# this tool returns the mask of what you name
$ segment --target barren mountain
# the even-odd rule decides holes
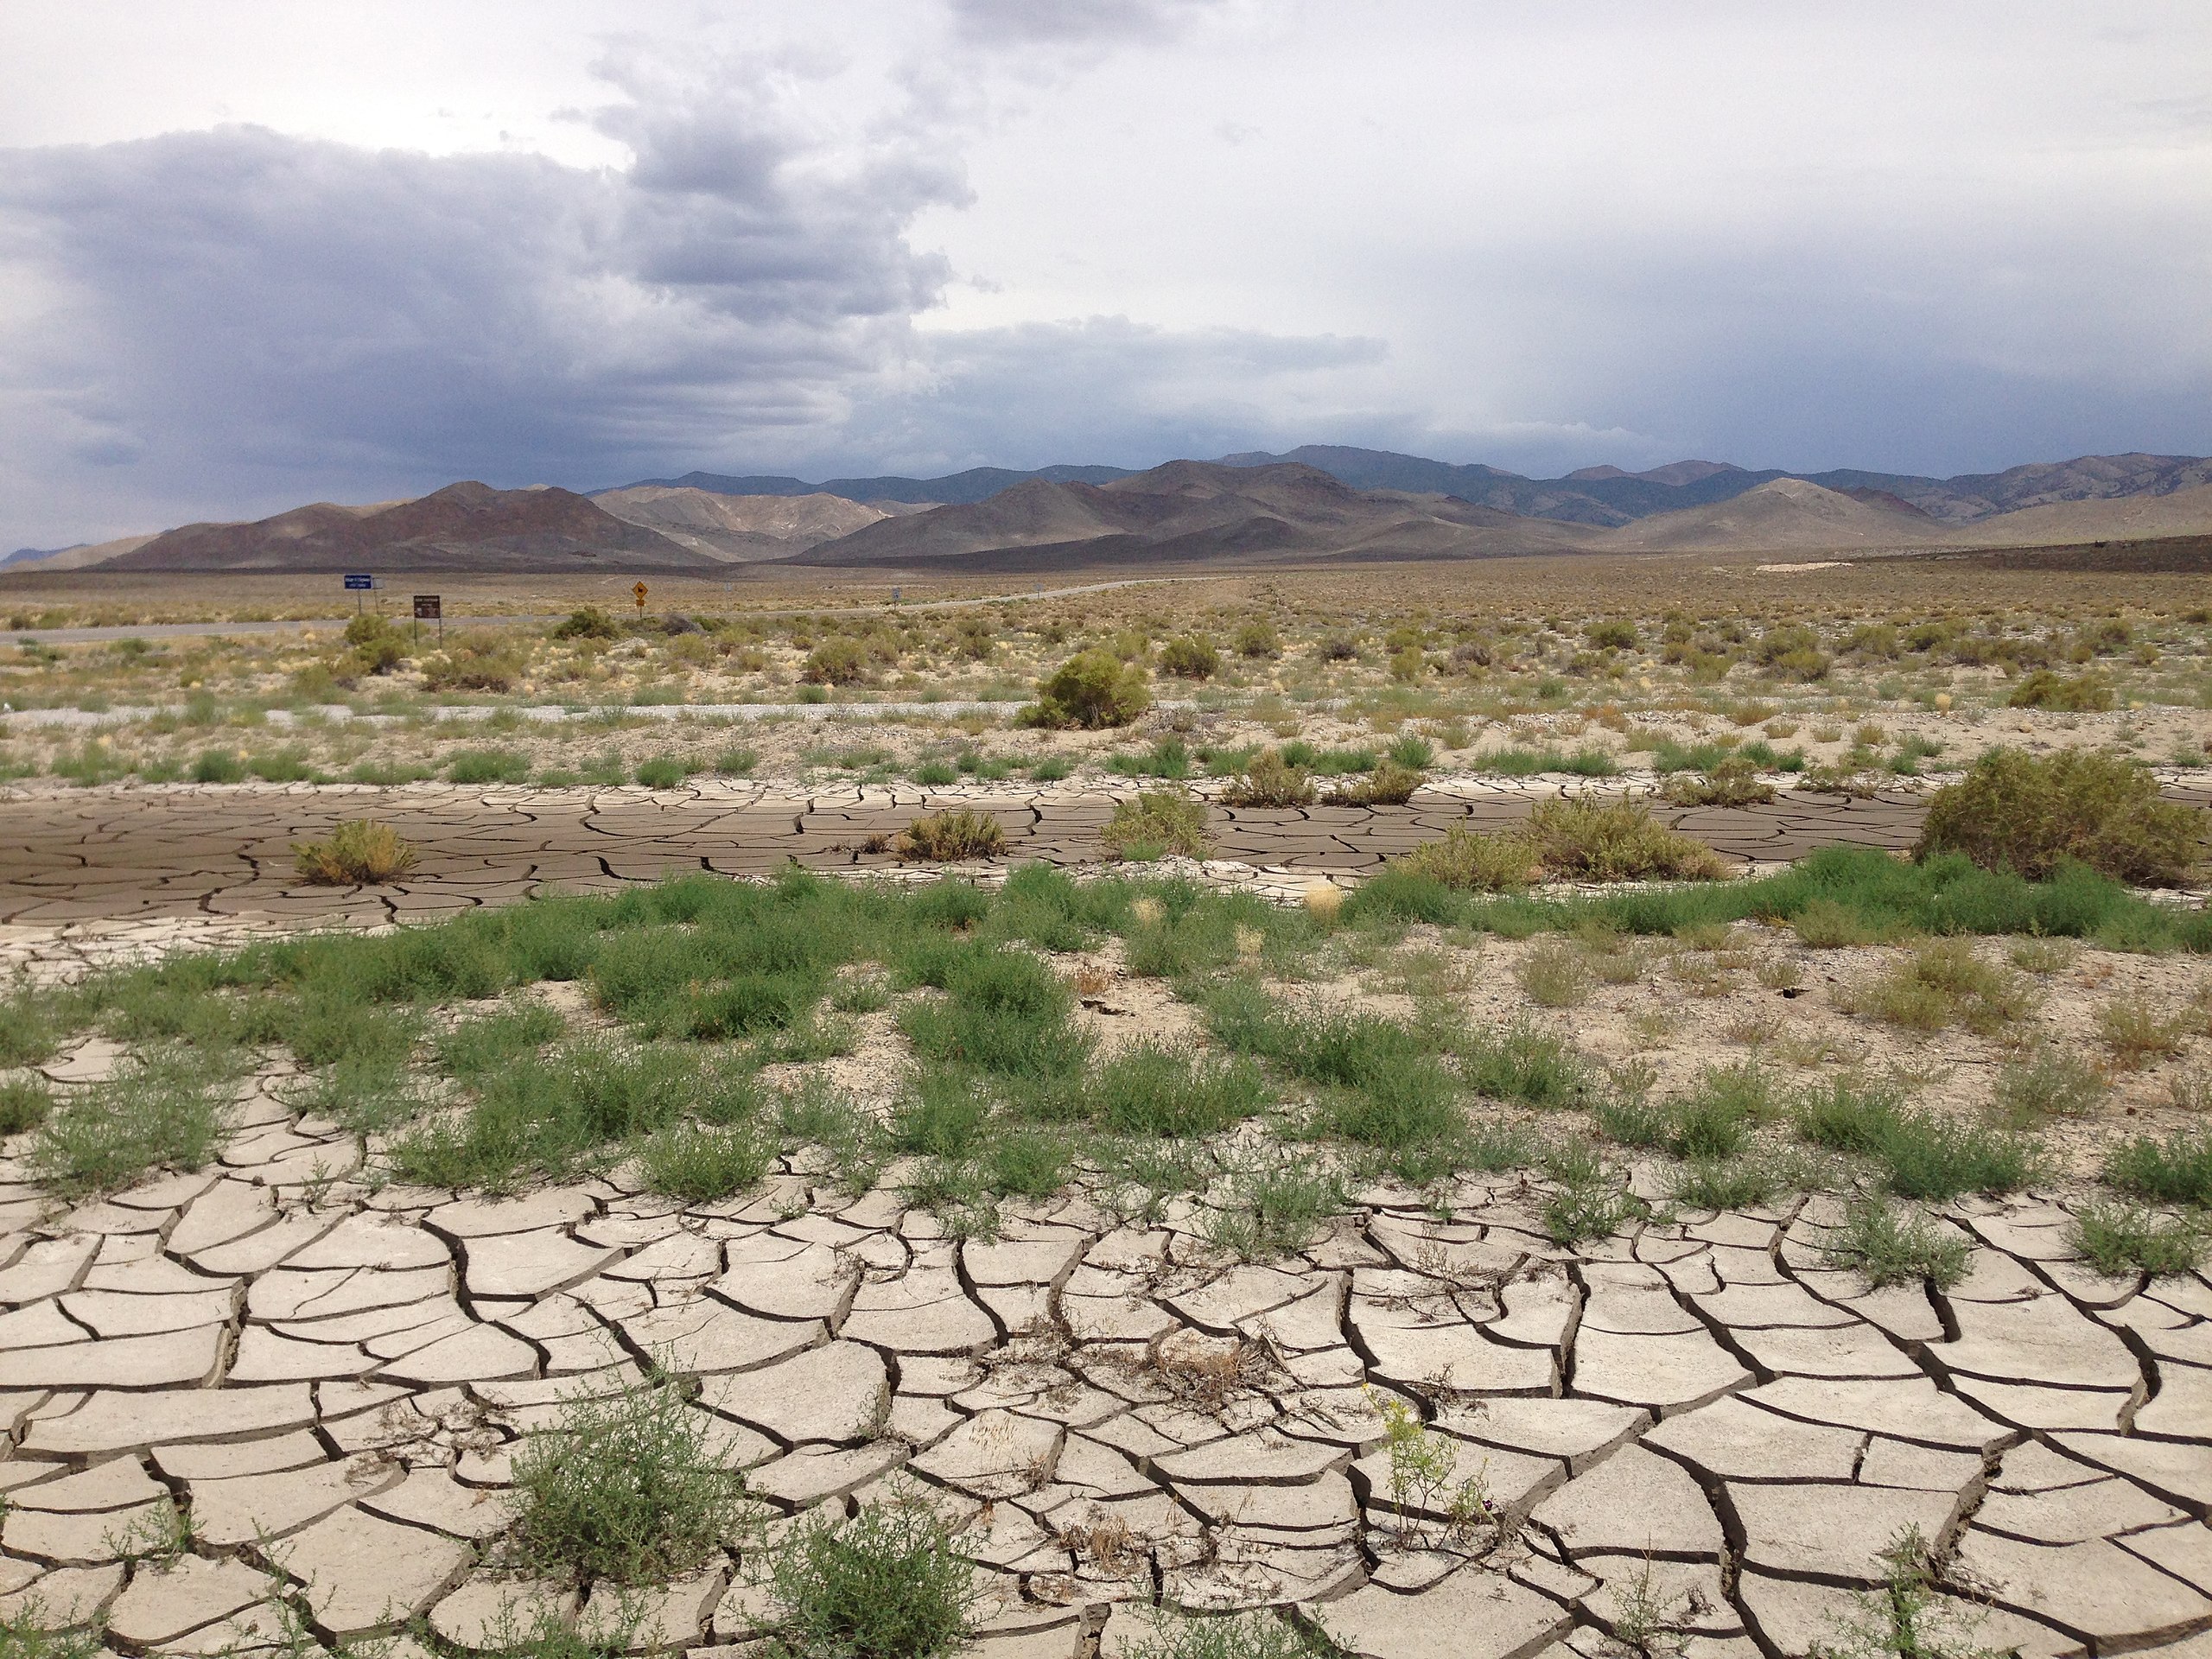
[[[607,513],[584,497],[556,487],[499,491],[477,482],[461,482],[416,500],[361,510],[318,503],[252,523],[192,524],[165,532],[99,567],[121,570],[559,570],[576,568],[663,569],[710,568],[721,562]]]
[[[1217,560],[1243,562],[1348,553],[1365,556],[1452,556],[1556,550],[1586,543],[1590,537],[1565,525],[1541,524],[1444,497],[1355,490],[1317,468],[1295,464],[1248,469],[1196,461],[1178,461],[1100,486],[1031,480],[981,503],[951,505],[912,517],[887,519],[800,555],[793,563],[814,565],[896,567],[957,559],[968,569],[1014,571],[1138,562]]]
[[[1769,481],[1730,500],[1655,516],[1608,532],[1597,543],[1608,550],[1843,550],[1923,546],[1944,539],[1942,530],[1923,513],[1901,501],[1868,500],[1794,478]]]
[[[779,559],[822,542],[842,537],[888,516],[884,511],[825,493],[800,495],[726,495],[690,486],[639,486],[599,494],[592,499],[601,510],[712,557],[734,562]]]
[[[2065,501],[2024,508],[1954,529],[1943,539],[1954,545],[2001,546],[2066,545],[2086,542],[2129,540],[2212,534],[2212,484],[2202,484],[2170,493],[2128,495],[2112,499]]]

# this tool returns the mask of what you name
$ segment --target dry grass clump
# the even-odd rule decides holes
[[[1441,839],[1425,843],[1396,861],[1399,868],[1458,891],[1491,892],[1518,890],[1541,877],[1533,848],[1526,838],[1517,834],[1483,834],[1462,826],[1452,826]]]
[[[2038,996],[2028,977],[1982,959],[1967,939],[1953,938],[1929,941],[1891,970],[1835,992],[1835,1001],[1841,1008],[1911,1030],[1935,1032],[1959,1024],[1981,1035],[1999,1034],[2032,1014]]]
[[[390,825],[365,820],[349,820],[339,823],[327,839],[293,843],[296,870],[303,880],[316,885],[382,885],[397,880],[411,870],[417,861],[417,850]]]
[[[1211,851],[1215,840],[1207,823],[1206,803],[1185,791],[1171,788],[1147,791],[1133,799],[1119,802],[1100,835],[1109,851],[1119,859],[1144,860],[1173,854],[1202,859]]]
[[[1547,875],[1596,882],[1651,880],[1705,880],[1725,878],[1727,868],[1710,849],[1657,823],[1642,802],[1561,798],[1539,804],[1524,826],[1488,835],[1456,826],[1396,861],[1396,867],[1460,891],[1494,892],[1518,890]]]
[[[1554,876],[1599,882],[1646,880],[1705,880],[1725,878],[1727,868],[1707,846],[1659,824],[1642,802],[1629,800],[1605,802],[1586,798],[1562,798],[1541,803],[1531,814],[1526,833],[1537,864]]]
[[[1941,852],[1959,852],[1983,868],[2044,880],[2065,861],[2078,861],[2113,879],[2141,886],[2180,886],[2203,857],[2205,829],[2202,810],[2160,798],[2153,776],[2131,762],[2105,755],[2064,750],[2043,760],[2001,748],[1982,755],[1965,779],[1936,792],[1915,855],[1921,859]]]
[[[2024,677],[2006,700],[2007,707],[2064,712],[2096,712],[2108,710],[2113,706],[2113,692],[2109,683],[2099,676],[2088,672],[2069,677],[2047,669],[2038,669]]]
[[[1383,804],[1404,804],[1426,779],[1422,772],[1387,759],[1361,780],[1339,785],[1327,797],[1328,804],[1367,807]]]
[[[1771,803],[1777,791],[1759,777],[1754,763],[1742,756],[1729,756],[1702,774],[1680,772],[1669,779],[1662,791],[1663,798],[1675,804],[1732,807]]]
[[[1279,750],[1270,750],[1256,757],[1249,766],[1223,790],[1220,798],[1225,806],[1248,808],[1290,808],[1310,804],[1315,798],[1315,786],[1307,770],[1287,761]]]
[[[1004,854],[1006,844],[1003,829],[998,819],[975,809],[958,808],[915,818],[899,838],[895,849],[902,859],[926,861],[957,861],[995,857]]]

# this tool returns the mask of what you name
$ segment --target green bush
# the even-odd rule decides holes
[[[1096,729],[1127,726],[1145,712],[1152,702],[1142,670],[1101,649],[1077,652],[1037,684],[1038,702],[1024,710],[1021,717],[1026,724],[1042,727]]]
[[[1395,861],[1394,868],[1408,874],[1430,880],[1454,891],[1484,893],[1520,890],[1538,875],[1535,849],[1525,836],[1510,833],[1482,833],[1455,824],[1440,840],[1427,842]]]
[[[977,1592],[970,1564],[960,1553],[961,1534],[918,1490],[865,1505],[849,1520],[833,1504],[820,1505],[798,1522],[766,1560],[760,1582],[772,1610],[764,1624],[779,1641],[776,1651],[796,1659],[935,1659],[964,1645]]]
[[[620,626],[613,617],[599,607],[586,607],[574,612],[551,630],[551,637],[556,639],[585,639],[611,640],[620,637]]]
[[[713,1443],[713,1420],[688,1403],[683,1390],[671,1382],[648,1381],[602,1397],[581,1396],[566,1402],[552,1427],[529,1435],[512,1462],[517,1513],[507,1542],[514,1564],[538,1576],[573,1581],[641,1585],[660,1582],[690,1571],[741,1537],[750,1510],[742,1471],[726,1466]]]
[[[349,621],[343,636],[350,650],[350,669],[356,673],[382,676],[390,674],[411,654],[409,638],[389,620],[382,615],[363,613]]]
[[[1626,800],[1606,802],[1586,797],[1560,797],[1539,803],[1531,813],[1526,832],[1538,863],[1550,874],[1569,879],[1602,882],[1655,880],[1710,880],[1725,876],[1727,868],[1710,849],[1659,823],[1641,802]]]
[[[0,1082],[0,1136],[14,1135],[37,1127],[47,1119],[52,1106],[52,1093],[42,1077],[22,1077]]]
[[[801,679],[807,683],[823,685],[848,685],[859,683],[867,676],[868,657],[863,646],[856,640],[841,636],[824,640],[809,653],[803,668]]]
[[[1270,750],[1255,758],[1221,792],[1220,798],[1224,805],[1236,808],[1292,808],[1313,804],[1316,791],[1311,776],[1303,768],[1287,763],[1280,751]]]
[[[1624,618],[1611,618],[1595,621],[1586,626],[1584,631],[1586,639],[1595,650],[1627,650],[1635,648],[1638,639],[1637,631],[1633,621]]]
[[[2112,688],[2101,676],[2087,673],[2067,677],[2050,669],[2038,669],[2027,675],[2017,684],[2006,700],[2008,707],[2065,712],[2099,712],[2111,709],[2114,700]]]
[[[194,760],[190,775],[194,783],[217,785],[232,784],[243,781],[246,774],[245,760],[234,751],[212,748],[201,753]]]
[[[1198,680],[1209,679],[1220,670],[1219,652],[1211,641],[1201,635],[1187,634],[1169,640],[1160,650],[1159,661],[1161,671],[1178,677]]]
[[[1386,759],[1363,779],[1338,785],[1326,798],[1329,804],[1369,807],[1383,804],[1404,804],[1426,780],[1423,773]]]
[[[2072,1243],[2091,1266],[2109,1277],[2140,1274],[2156,1277],[2192,1273],[2204,1258],[2208,1235],[2200,1222],[2167,1217],[2133,1205],[2093,1202],[2083,1206],[2075,1217],[2070,1230]]]
[[[646,760],[637,767],[635,776],[638,783],[645,787],[658,790],[666,790],[682,787],[691,770],[683,760],[673,757],[663,756]]]
[[[1960,853],[1984,869],[2012,873],[2031,880],[2048,880],[2070,861],[2117,880],[2140,886],[2174,886],[2184,883],[2203,856],[2204,815],[2202,809],[2159,798],[2156,779],[2146,771],[2116,757],[2067,750],[2043,759],[2000,748],[1982,755],[1962,781],[1936,791],[1914,855],[1923,861],[1944,851]]]
[[[2107,1157],[2103,1172],[2104,1181],[2120,1191],[2152,1202],[2186,1205],[2212,1210],[2212,1130],[2194,1133],[2177,1132],[2164,1142],[2139,1136],[2114,1149]]]
[[[1107,849],[1116,858],[1144,859],[1172,855],[1203,859],[1211,852],[1215,840],[1207,824],[1206,802],[1181,790],[1147,791],[1133,799],[1118,802],[1099,835]]]
[[[1964,1239],[1945,1231],[1917,1211],[1904,1211],[1875,1199],[1856,1201],[1847,1208],[1843,1225],[1831,1233],[1824,1246],[1824,1255],[1831,1264],[1858,1269],[1873,1287],[1923,1281],[1946,1290],[1966,1277],[1970,1248]]]
[[[1282,645],[1280,633],[1272,624],[1263,620],[1255,620],[1241,625],[1232,640],[1239,655],[1250,658],[1272,658],[1281,654]]]
[[[449,781],[467,785],[516,785],[528,781],[531,769],[528,757],[514,751],[497,749],[461,750],[449,758],[446,770]]]
[[[430,690],[459,690],[503,692],[511,691],[525,670],[525,658],[518,645],[486,630],[460,635],[446,651],[425,661],[423,670],[425,685]]]

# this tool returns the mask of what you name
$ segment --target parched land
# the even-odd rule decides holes
[[[2200,888],[1911,859],[1934,797],[1989,749],[2101,756],[2202,815],[2212,619],[2178,577],[1862,568],[1535,563],[1198,582],[931,612],[791,615],[791,593],[689,594],[683,615],[460,630],[378,671],[376,633],[31,641],[11,665],[0,946],[19,975],[0,1014],[0,1639],[23,1652],[641,1651],[1108,1656],[1837,1654],[1932,1653],[2190,1653],[2212,1628],[2211,931]],[[1023,723],[1039,680],[1094,649],[1150,707],[1091,730]],[[381,880],[309,880],[295,852],[355,819],[391,827],[412,858]],[[1613,803],[1675,863],[1609,880],[1619,848],[1542,838]],[[996,849],[947,864],[915,821],[969,810],[996,826]],[[59,588],[18,627],[98,625],[97,601]],[[177,608],[238,603],[213,582]]]

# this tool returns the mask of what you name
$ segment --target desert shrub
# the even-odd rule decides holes
[[[1163,671],[1178,677],[1198,680],[1209,679],[1220,670],[1220,654],[1211,641],[1201,635],[1187,634],[1169,640],[1160,651],[1159,664]]]
[[[1648,880],[1716,880],[1726,874],[1726,868],[1710,849],[1659,823],[1642,803],[1563,797],[1539,803],[1530,816],[1527,832],[1537,861],[1549,874],[1597,882]]]
[[[463,750],[448,758],[446,774],[452,782],[469,785],[522,784],[528,780],[531,769],[527,756],[513,751],[498,749]]]
[[[1993,1089],[1993,1104],[2000,1119],[2014,1128],[2032,1128],[2054,1116],[2082,1116],[2103,1097],[2109,1085],[2101,1072],[2076,1056],[2059,1049],[2040,1046],[2030,1058],[2000,1067]]]
[[[1217,1134],[1261,1109],[1270,1098],[1265,1079],[1249,1062],[1238,1058],[1211,1058],[1154,1044],[1144,1044],[1127,1051],[1097,1069],[1081,1086],[1088,1116],[1099,1127],[1116,1135],[1159,1138]]]
[[[2114,757],[2069,750],[2042,759],[2001,748],[1980,756],[1965,779],[1936,792],[1915,853],[1921,860],[1940,852],[1959,852],[1985,869],[2012,872],[2034,881],[2049,878],[2069,860],[2120,881],[2147,886],[2181,885],[2203,856],[2204,817],[2202,809],[2159,798],[2156,779],[2146,771]]]
[[[45,1121],[52,1108],[52,1094],[43,1077],[15,1077],[0,1083],[0,1137],[14,1135],[35,1128]]]
[[[1272,623],[1262,620],[1255,620],[1241,625],[1233,638],[1233,645],[1238,654],[1249,658],[1271,658],[1280,655],[1282,649],[1281,636]]]
[[[776,1149],[772,1141],[753,1127],[704,1128],[686,1123],[672,1125],[650,1135],[639,1150],[639,1167],[648,1190],[695,1204],[718,1202],[757,1185],[772,1163]]]
[[[947,995],[942,1001],[916,1001],[900,1014],[900,1027],[924,1058],[998,1075],[1033,1079],[1065,1077],[1080,1071],[1090,1054],[1090,1040],[1071,1022],[1073,999],[1067,984],[1042,961],[1026,950],[960,948],[938,975]]]
[[[1887,1190],[1899,1196],[1941,1202],[1973,1192],[1997,1197],[2025,1185],[2039,1167],[2040,1149],[2034,1141],[2014,1133],[1957,1121],[1936,1113],[1906,1109],[1897,1090],[1840,1078],[1808,1090],[1798,1106],[1798,1128],[1804,1139],[1826,1148],[1866,1157],[1878,1166]]]
[[[1484,834],[1455,824],[1439,840],[1427,842],[1395,861],[1395,869],[1430,880],[1456,891],[1484,893],[1515,890],[1526,887],[1537,873],[1535,849],[1528,840],[1516,834]]]
[[[859,641],[842,636],[825,639],[812,649],[803,664],[801,677],[806,683],[827,685],[847,685],[860,683],[868,671],[868,655]]]
[[[1352,636],[1342,632],[1335,632],[1324,636],[1317,641],[1313,649],[1315,658],[1325,663],[1342,662],[1356,660],[1358,655],[1357,643]]]
[[[2113,692],[2103,677],[2088,672],[2068,677],[2049,669],[2037,669],[2022,678],[2006,699],[2008,707],[2066,712],[2094,712],[2109,710],[2113,705]]]
[[[2187,1205],[2202,1209],[2212,1209],[2212,1130],[2193,1133],[2177,1132],[2163,1142],[2146,1136],[2133,1139],[2109,1153],[2102,1172],[2104,1181],[2116,1189],[2152,1202]]]
[[[1270,750],[1255,758],[1223,791],[1219,798],[1227,807],[1285,808],[1310,804],[1315,798],[1315,786],[1308,772],[1285,760],[1280,751]]]
[[[1925,1281],[1941,1289],[1948,1288],[1966,1277],[1970,1248],[1963,1238],[1945,1231],[1920,1211],[1902,1209],[1876,1199],[1860,1199],[1848,1206],[1843,1224],[1829,1234],[1822,1250],[1831,1265],[1858,1269],[1872,1287]]]
[[[1816,631],[1804,624],[1787,623],[1770,627],[1758,641],[1753,653],[1759,664],[1771,674],[1812,682],[1827,677],[1832,664],[1820,648],[1820,637]]]
[[[574,612],[551,630],[551,638],[563,640],[579,639],[610,640],[619,638],[621,631],[620,624],[604,610],[594,607],[586,607]]]
[[[190,775],[194,783],[219,785],[243,782],[246,773],[245,760],[237,752],[226,749],[211,748],[201,753],[194,760]]]
[[[1840,1007],[1912,1030],[1932,1032],[1961,1024],[1980,1034],[1999,1033],[2032,1014],[2038,993],[2030,977],[1982,959],[1968,939],[1953,938],[1929,941],[1893,968],[1858,983],[1839,988],[1834,997]]]
[[[1468,1087],[1484,1096],[1547,1109],[1580,1104],[1590,1094],[1592,1083],[1590,1065],[1567,1041],[1527,1024],[1463,1035],[1455,1045],[1461,1074]]]
[[[1109,853],[1118,858],[1143,858],[1171,855],[1203,858],[1211,852],[1215,840],[1207,824],[1206,802],[1179,789],[1147,791],[1135,798],[1117,803],[1100,836]]]
[[[1564,940],[1546,940],[1533,946],[1520,963],[1516,976],[1529,999],[1541,1007],[1557,1008],[1577,1005],[1586,998],[1592,988],[1592,976],[1580,951]]]
[[[1079,652],[1037,683],[1038,701],[1022,710],[1022,721],[1032,726],[1095,729],[1127,726],[1144,713],[1152,702],[1142,670],[1101,649]]]
[[[213,1156],[222,1130],[222,1112],[214,1095],[224,1072],[212,1055],[173,1045],[150,1051],[130,1061],[110,1080],[73,1093],[56,1105],[39,1128],[29,1159],[33,1175],[64,1197],[76,1197],[126,1188],[153,1169],[199,1169]]]
[[[385,616],[365,613],[350,620],[343,632],[350,659],[345,665],[356,674],[388,675],[411,654],[409,637]]]
[[[389,824],[357,819],[340,822],[327,839],[295,842],[292,847],[296,871],[305,880],[320,885],[382,885],[397,880],[411,871],[417,860],[416,849]]]
[[[1148,751],[1135,754],[1123,753],[1112,756],[1107,763],[1109,769],[1123,776],[1147,777],[1179,780],[1190,777],[1194,768],[1188,747],[1180,736],[1172,732],[1158,739]]]
[[[692,1408],[673,1382],[645,1381],[601,1397],[580,1396],[565,1402],[553,1425],[530,1435],[512,1462],[517,1511],[507,1545],[515,1565],[543,1577],[575,1582],[659,1583],[697,1567],[744,1532],[749,1509],[742,1471],[726,1466],[713,1444],[713,1419]]]
[[[1363,779],[1337,785],[1326,798],[1329,804],[1365,807],[1384,804],[1405,804],[1427,779],[1421,772],[1386,759]]]
[[[1554,772],[1586,777],[1609,777],[1618,775],[1621,769],[1618,762],[1600,749],[1587,748],[1571,753],[1552,749],[1535,750],[1511,747],[1479,758],[1478,769],[1504,776],[1527,777]]]
[[[638,783],[645,787],[659,790],[673,789],[682,786],[692,768],[683,760],[670,755],[649,758],[639,765],[634,774]]]
[[[1676,804],[1734,807],[1772,802],[1777,791],[1761,779],[1751,759],[1735,753],[1721,760],[1703,774],[1681,771],[1670,777],[1662,791],[1664,798]]]
[[[1636,648],[1638,637],[1635,624],[1627,618],[1610,618],[1592,622],[1586,626],[1584,631],[1586,639],[1595,650],[1625,650]]]
[[[523,675],[526,660],[518,646],[495,632],[480,631],[460,635],[447,650],[426,660],[423,670],[425,685],[431,690],[455,690],[507,692]]]
[[[915,818],[899,838],[898,850],[902,859],[949,862],[1001,856],[1005,850],[1006,842],[1002,826],[995,817],[974,809],[960,808]]]
[[[1115,1652],[1118,1659],[1332,1659],[1343,1651],[1322,1631],[1305,1630],[1275,1611],[1187,1613],[1162,1609],[1143,1609],[1144,1634],[1135,1636],[1117,1628],[1131,1619],[1138,1604],[1125,1604],[1117,1611]]]
[[[2093,1201],[2079,1210],[2069,1230],[2070,1241],[2095,1270],[2112,1277],[2140,1273],[2154,1277],[2191,1273],[2204,1258],[2207,1234],[2202,1224],[2190,1219],[2162,1217],[2139,1205]]]
[[[961,1535],[919,1491],[906,1491],[863,1506],[850,1520],[834,1504],[820,1505],[798,1522],[767,1558],[760,1587],[771,1609],[764,1623],[779,1638],[777,1653],[851,1659],[933,1659],[963,1647],[976,1594],[974,1570],[961,1553]]]

